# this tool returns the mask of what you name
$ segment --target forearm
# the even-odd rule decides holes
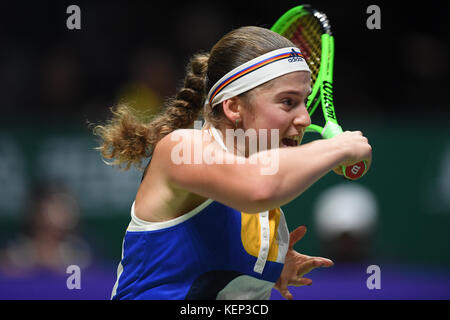
[[[278,168],[272,175],[261,175],[261,185],[265,185],[265,189],[268,193],[261,205],[268,208],[274,208],[285,204],[296,198],[314,183],[323,176],[346,159],[346,155],[343,149],[336,145],[330,140],[317,140],[312,142],[298,147],[288,148],[266,151],[267,155],[256,154],[251,157],[265,156],[275,161],[278,159]]]
[[[163,172],[169,184],[175,188],[180,188],[204,197],[213,199],[239,210],[251,213],[255,213],[272,209],[288,203],[299,195],[329,171],[345,160],[346,155],[339,143],[335,143],[334,139],[320,140],[296,147],[273,149],[256,153],[248,158],[233,155],[217,147],[213,149],[215,153],[215,160],[207,163],[203,161],[198,164],[193,162],[176,164],[169,157],[172,153],[174,142],[169,139],[163,139],[154,153],[153,164],[156,171]],[[164,157],[160,156],[165,153]]]

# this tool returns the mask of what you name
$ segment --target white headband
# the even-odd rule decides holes
[[[232,70],[220,79],[211,89],[208,94],[205,106],[209,104],[213,107],[227,99],[231,98],[256,87],[275,78],[291,72],[300,71],[306,71],[311,72],[300,50],[295,47],[288,47],[269,52],[245,63]]]

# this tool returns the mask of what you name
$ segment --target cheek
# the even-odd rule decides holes
[[[248,124],[247,129],[255,129],[257,134],[257,138],[259,147],[263,149],[267,148],[271,149],[279,146],[281,137],[285,132],[289,126],[289,120],[284,111],[272,105],[273,106],[266,106],[266,108],[262,108],[256,113],[252,115],[252,120]],[[260,139],[265,140],[263,145],[267,147],[262,147]],[[264,131],[260,131],[260,129],[265,129]],[[272,142],[276,144],[272,146]]]
[[[254,105],[252,109],[253,111],[249,117],[248,128],[261,129],[283,129],[287,122],[288,121],[285,113],[275,105],[261,104],[257,104],[259,105]]]

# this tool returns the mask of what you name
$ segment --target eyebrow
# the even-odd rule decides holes
[[[286,94],[302,95],[305,94],[301,91],[295,90],[285,90],[287,91],[282,91],[278,93],[277,94],[277,95]],[[309,88],[309,89],[306,93],[307,96],[311,94],[312,92],[312,88]]]

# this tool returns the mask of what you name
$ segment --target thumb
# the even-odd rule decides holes
[[[289,249],[292,249],[295,244],[296,243],[303,238],[306,233],[307,230],[306,225],[304,225],[297,227],[295,230],[290,233],[289,244]]]

